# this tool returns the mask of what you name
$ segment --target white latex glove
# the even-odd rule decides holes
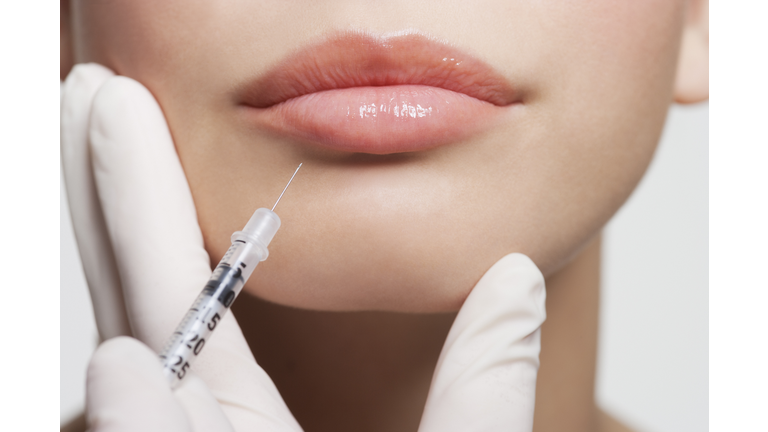
[[[420,426],[419,432],[460,432],[503,431],[530,432],[533,427],[536,381],[539,364],[540,340],[540,328],[545,319],[545,285],[543,275],[527,256],[518,253],[505,256],[491,267],[472,290],[462,306],[451,328],[438,361]]]
[[[192,198],[161,109],[147,89],[132,79],[116,76],[102,65],[77,65],[67,78],[62,91],[62,159],[68,195],[71,201],[73,223],[102,338],[130,333],[158,353],[205,284],[211,272]],[[184,393],[187,397],[160,397],[156,393],[161,386],[152,374],[154,367],[147,359],[149,352],[124,339],[105,344],[96,353],[90,367],[87,388],[88,420],[94,430],[125,431],[163,431],[185,411],[190,429],[181,421],[175,430],[217,430],[301,431],[266,372],[257,364],[232,314],[226,314],[193,369],[205,383],[190,379],[176,393]],[[215,414],[217,410],[223,413],[232,425],[220,424],[225,416]],[[113,314],[125,316],[125,320],[112,319]],[[159,366],[159,359],[154,354],[154,363]]]
[[[202,288],[211,272],[188,186],[162,112],[150,93],[140,84],[97,65],[77,65],[65,82],[62,97],[62,160],[76,234],[102,338],[130,333],[153,350],[130,338],[117,338],[103,344],[95,353],[88,371],[87,396],[88,418],[93,430],[126,431],[212,430],[301,431],[267,374],[257,365],[232,314],[227,314],[182,385],[175,392],[169,389],[156,354]],[[526,256],[514,253],[501,259],[487,272],[463,304],[441,353],[420,427],[420,432],[473,431],[530,431],[532,427],[540,327],[545,317],[543,276]]]

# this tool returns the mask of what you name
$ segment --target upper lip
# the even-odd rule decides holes
[[[266,73],[242,88],[240,104],[256,108],[267,108],[293,98],[316,92],[354,87],[408,85],[420,85],[436,87],[461,93],[498,106],[505,106],[516,102],[518,97],[515,90],[504,77],[486,63],[452,46],[415,33],[386,37],[379,37],[362,33],[339,33],[318,44],[306,47],[288,56]]]

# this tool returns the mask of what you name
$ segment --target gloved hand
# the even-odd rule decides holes
[[[161,109],[147,89],[132,79],[116,76],[101,65],[77,65],[67,78],[62,91],[62,160],[75,231],[94,305],[100,334],[104,339],[120,334],[130,334],[158,352],[201,290],[211,273],[192,198]],[[227,419],[236,430],[283,431],[301,430],[266,373],[257,364],[232,314],[227,314],[222,319],[213,338],[206,345],[204,353],[193,368],[203,380],[189,379],[173,396],[169,391],[157,393],[162,386],[151,373],[160,359],[126,339],[104,344],[95,354],[89,372],[87,387],[88,420],[94,430],[137,431],[162,430],[186,415],[195,430],[226,430],[220,421]],[[126,319],[112,319],[112,314]],[[186,427],[183,421],[175,428]]]
[[[66,80],[62,94],[62,158],[74,227],[94,305],[101,338],[130,334],[151,348],[127,337],[107,341],[96,351],[89,367],[87,389],[88,420],[93,430],[125,431],[214,430],[301,431],[267,374],[256,363],[232,313],[226,315],[187,378],[175,392],[169,389],[156,354],[174,329],[211,274],[191,195],[162,112],[151,94],[135,80],[115,76],[101,65],[77,65]],[[544,319],[544,279],[535,265],[525,255],[513,254],[503,258],[486,273],[462,306],[441,353],[419,431],[425,432],[500,430],[531,431],[539,348],[539,329]]]

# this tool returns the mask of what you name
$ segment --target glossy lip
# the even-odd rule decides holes
[[[457,141],[484,130],[510,106],[520,102],[518,93],[502,76],[485,63],[453,47],[418,34],[406,34],[389,37],[380,37],[359,33],[341,33],[317,45],[307,47],[289,56],[265,74],[241,89],[238,102],[248,120],[269,131],[335,150],[378,154],[417,151]]]

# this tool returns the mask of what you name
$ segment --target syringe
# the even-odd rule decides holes
[[[257,209],[243,229],[234,233],[231,238],[232,244],[212,274],[209,280],[163,349],[161,355],[164,372],[172,387],[176,387],[187,374],[192,363],[201,352],[205,344],[259,262],[267,259],[268,253],[267,247],[280,227],[282,221],[273,211],[302,165],[300,164],[275,203],[271,210],[264,208]]]

